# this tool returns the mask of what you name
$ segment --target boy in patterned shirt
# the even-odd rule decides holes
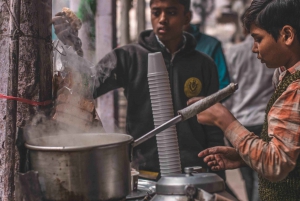
[[[199,123],[219,126],[223,130],[226,137],[232,144],[235,148],[227,147],[217,147],[209,148],[199,153],[198,157],[204,157],[204,161],[214,170],[232,169],[247,165],[258,172],[260,179],[259,188],[260,196],[262,200],[282,201],[287,200],[300,200],[300,161],[299,157],[300,149],[300,11],[300,1],[290,0],[253,0],[252,4],[247,10],[244,17],[244,25],[254,39],[252,51],[257,54],[257,58],[269,68],[285,67],[285,71],[280,74],[278,85],[266,108],[266,116],[261,138],[250,132],[236,120],[234,116],[224,107],[220,104],[216,104],[207,110],[197,115],[197,119]],[[187,103],[191,104],[200,98],[192,98]]]

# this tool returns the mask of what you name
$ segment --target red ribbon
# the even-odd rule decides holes
[[[7,96],[3,94],[0,94],[0,98],[4,99],[13,100],[14,100],[24,103],[35,106],[44,106],[48,105],[52,103],[52,100],[45,101],[41,102],[34,101],[27,99],[16,97],[11,96]]]

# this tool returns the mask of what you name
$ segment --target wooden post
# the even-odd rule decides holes
[[[97,1],[96,24],[96,60],[98,61],[114,48],[116,47],[116,0],[107,0],[103,1]],[[96,105],[96,109],[101,119],[104,128],[106,132],[115,132],[114,107],[114,92],[109,92],[96,99],[97,104]]]
[[[145,4],[146,6],[145,0],[137,0],[137,16],[136,14],[137,18],[137,35],[138,37],[140,33],[145,30],[145,19],[146,21],[145,14]]]
[[[120,41],[120,45],[125,45],[129,43],[130,43],[130,32],[129,25],[130,27],[129,18],[129,11],[131,7],[131,0],[121,0],[121,27],[120,25],[121,32]]]
[[[81,0],[71,0],[70,3],[70,9],[74,12],[76,13],[78,10]]]

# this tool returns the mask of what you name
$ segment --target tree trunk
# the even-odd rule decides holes
[[[41,102],[52,99],[52,62],[51,33],[51,0],[10,0],[10,9],[12,13],[10,17],[10,22],[8,27],[7,9],[4,4],[5,0],[0,0],[1,10],[0,17],[1,34],[7,33],[12,34],[12,38],[4,37],[0,38],[2,44],[0,52],[1,64],[1,72],[2,74],[0,91],[5,95],[23,98]],[[4,176],[0,170],[0,175],[4,177],[2,181],[4,187],[3,200],[14,200],[14,196],[15,190],[14,186],[16,173],[19,169],[19,157],[16,151],[16,138],[17,126],[21,129],[25,126],[38,111],[38,110],[48,112],[49,106],[39,107],[17,102],[13,100],[3,101],[3,105],[7,104],[6,111],[1,112],[1,115],[6,114],[6,125],[0,121],[1,129],[1,134],[5,132],[5,161],[0,169],[2,170],[4,165]],[[6,30],[5,26],[10,28],[10,30]],[[7,59],[7,54],[9,54],[9,62]],[[6,46],[9,41],[9,48]]]
[[[10,37],[9,38],[10,33],[9,22],[10,17],[7,5],[10,6],[10,0],[4,1],[6,0],[0,0],[0,48],[0,75],[1,73],[0,80],[0,93],[6,95],[8,94],[8,88],[9,74],[8,74],[10,66],[9,57]],[[0,200],[2,200],[4,189],[4,177],[6,178],[4,173],[5,157],[5,150],[3,146],[5,141],[5,137],[8,129],[6,123],[7,115],[12,115],[7,112],[7,108],[8,104],[6,99],[0,99]],[[4,3],[7,2],[8,4]]]
[[[37,101],[42,101],[51,100],[52,96],[52,70],[51,27],[51,6],[52,0],[22,0],[21,15],[22,22],[21,23],[21,31],[29,37],[23,37],[20,41],[20,45],[19,78],[19,84],[18,95],[21,97]],[[17,127],[23,127],[38,111],[38,107],[25,104],[18,104],[18,116]],[[45,107],[41,107],[40,109],[45,109]]]
[[[5,152],[4,175],[4,187],[3,200],[6,201],[14,200],[14,180],[16,160],[15,153],[16,155],[16,148],[15,144],[16,136],[17,102],[13,100],[7,100],[6,117],[6,124],[5,147]],[[10,33],[12,34],[9,47],[9,62],[8,77],[9,75],[7,90],[7,95],[16,97],[18,90],[18,75],[19,53],[19,35],[20,9],[20,0],[11,0],[9,8],[11,12],[9,27],[10,27]]]

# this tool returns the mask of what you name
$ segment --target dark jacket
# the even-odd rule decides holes
[[[153,119],[147,75],[148,54],[155,52],[162,52],[169,74],[171,90],[175,115],[177,115],[177,111],[187,106],[186,104],[189,98],[184,91],[185,82],[190,78],[194,77],[200,80],[202,84],[202,89],[199,94],[195,94],[195,96],[208,96],[218,90],[218,75],[216,67],[212,59],[205,55],[195,50],[195,39],[189,34],[185,33],[186,39],[186,44],[182,50],[178,52],[171,62],[171,55],[158,42],[153,31],[145,31],[140,34],[138,43],[131,44],[115,49],[103,58],[96,67],[98,80],[100,85],[96,87],[94,96],[97,97],[113,89],[121,87],[125,88],[124,93],[128,101],[127,112],[127,132],[136,139],[147,133],[154,128]],[[220,132],[216,134],[210,133],[211,127],[201,125],[196,121],[196,116],[184,122],[181,122],[176,125],[178,137],[181,158],[182,168],[189,166],[207,166],[196,156],[199,152],[206,148],[217,145],[223,145],[223,136]],[[140,169],[159,172],[159,165],[156,141],[155,137],[134,148],[136,153],[138,149],[144,160],[144,165]]]
[[[205,54],[206,54],[212,58],[216,64],[219,77],[219,89],[223,89],[224,88],[230,84],[230,77],[228,71],[225,57],[223,53],[223,50],[222,45],[220,41],[214,37],[205,34],[200,32],[199,27],[199,25],[192,25],[191,23],[189,33],[191,33],[195,38],[197,42],[196,47],[195,49]]]

